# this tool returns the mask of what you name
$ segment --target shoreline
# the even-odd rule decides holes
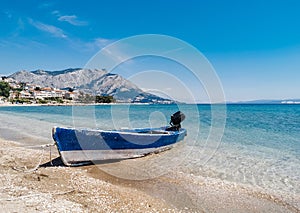
[[[0,103],[0,107],[14,107],[31,106],[65,106],[94,106],[101,105],[99,106],[105,105],[103,106],[118,105],[149,105],[152,103],[89,103],[73,103],[55,104],[21,104],[3,103],[1,105]]]
[[[124,106],[129,105],[156,105],[156,103],[123,103],[119,102],[121,103],[73,103],[53,104],[50,103],[46,104],[20,104],[4,103],[0,103],[0,107],[26,107],[30,106],[34,107],[41,106],[108,106],[121,105],[119,106],[126,105]],[[233,103],[229,102],[231,103],[179,103],[179,105],[224,105],[228,106],[233,105],[245,105],[243,106],[250,105],[284,105],[293,105],[297,106],[300,105],[300,103]],[[174,105],[174,103],[170,104],[164,104],[166,103],[160,105]]]
[[[42,150],[23,147],[21,143],[0,139],[1,146],[0,187],[0,204],[6,212],[51,212],[55,211],[84,212],[203,212],[226,212],[231,211],[254,212],[300,212],[296,207],[273,195],[249,189],[234,183],[229,183],[219,180],[212,180],[208,178],[180,175],[179,180],[170,173],[153,179],[138,181],[121,179],[110,175],[101,170],[101,166],[93,165],[78,167],[65,167],[61,162],[55,146],[51,148],[52,152],[51,162],[49,156],[49,147],[41,157]],[[103,166],[118,166],[119,162],[110,164],[104,164]],[[40,166],[35,170],[30,171],[40,162]],[[120,163],[126,164],[126,160]]]

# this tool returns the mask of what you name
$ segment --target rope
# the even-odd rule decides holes
[[[49,157],[49,161],[51,165],[52,166],[53,166],[52,157],[52,151],[51,147],[55,145],[53,144],[54,145],[50,146],[50,152]]]
[[[29,148],[45,148],[50,147],[55,145],[55,143],[52,143],[48,144],[36,145],[28,146],[24,146],[22,147]]]
[[[25,169],[16,168],[18,167],[13,167],[14,170],[23,172],[28,173],[29,173],[33,172],[37,170],[41,164],[44,154],[45,148],[50,147],[50,160],[52,167],[53,165],[51,160],[52,158],[51,147],[55,145],[54,143],[50,144],[41,145],[29,146],[25,146],[29,148],[30,147],[32,148],[37,147],[42,148],[42,152],[38,163],[35,167],[31,169],[27,169],[26,165],[24,168]]]

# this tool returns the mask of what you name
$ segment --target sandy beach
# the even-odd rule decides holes
[[[297,206],[286,202],[279,197],[241,187],[236,184],[210,180],[203,178],[195,177],[192,182],[184,177],[178,179],[172,178],[172,174],[167,174],[158,178],[140,181],[126,180],[114,177],[104,172],[97,166],[93,165],[78,167],[64,167],[54,146],[50,157],[50,148],[41,149],[25,147],[18,143],[1,139],[0,192],[0,204],[3,212],[300,212]]]

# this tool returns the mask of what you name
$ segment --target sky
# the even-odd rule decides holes
[[[3,0],[0,4],[0,55],[1,59],[0,68],[0,75],[8,75],[21,70],[60,70],[72,67],[84,67],[87,63],[96,53],[107,45],[127,37],[145,34],[155,34],[171,36],[187,43],[200,51],[213,67],[222,85],[226,101],[237,101],[261,99],[283,99],[300,98],[300,0],[275,0],[271,1],[247,0],[213,0],[209,1],[199,0],[180,1],[172,0],[88,0],[84,1],[58,0],[47,1],[39,0],[18,1],[14,0]],[[136,63],[144,61],[143,69],[147,69],[147,65],[154,63],[161,64],[156,67],[152,66],[149,70],[167,69],[163,64],[165,60],[136,60]],[[150,90],[159,87],[158,82],[148,73],[145,77],[155,82],[145,90]],[[177,76],[180,80],[181,76],[186,85],[191,85],[193,81],[190,75]],[[128,77],[140,86],[144,87],[141,79],[137,80],[137,73]],[[197,93],[196,87],[191,89],[193,93]],[[201,96],[196,94],[197,100],[201,101]],[[123,65],[130,69],[130,63]],[[181,70],[180,66],[171,68]],[[170,89],[170,85],[166,85],[166,90]],[[132,69],[138,67],[132,64]],[[167,71],[171,76],[173,71]]]

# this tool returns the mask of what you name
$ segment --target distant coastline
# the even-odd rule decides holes
[[[227,104],[300,104],[300,99],[285,99],[281,100],[277,99],[272,99],[268,100],[262,99],[264,100],[257,100],[245,101],[231,102],[227,102]]]

